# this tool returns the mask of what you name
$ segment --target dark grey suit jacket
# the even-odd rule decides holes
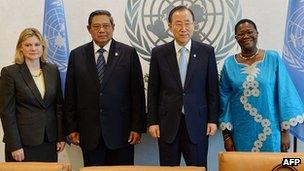
[[[107,147],[113,149],[121,148],[128,145],[128,139],[130,131],[141,132],[145,132],[145,104],[143,80],[142,71],[138,55],[134,48],[113,40],[110,46],[109,54],[102,85],[100,85],[97,74],[94,53],[93,41],[77,48],[71,51],[69,60],[66,83],[65,102],[65,123],[67,127],[67,134],[75,131],[80,133],[80,144],[82,148],[94,150],[99,142],[100,136],[102,136]]]
[[[33,146],[41,144],[44,140],[45,134],[50,142],[58,141],[63,139],[62,114],[62,99],[59,73],[57,68],[55,65],[47,63],[41,63],[41,68],[43,73],[45,84],[45,95],[43,100],[38,89],[25,63],[23,64],[14,64],[3,68],[1,72],[0,91],[0,113],[4,134],[3,142],[7,144],[8,150],[13,151],[22,148],[23,145],[31,145]]]

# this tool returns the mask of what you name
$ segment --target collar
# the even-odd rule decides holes
[[[174,44],[176,52],[178,53],[181,48],[184,47],[189,51],[187,52],[190,52],[192,41],[191,40],[191,38],[185,46],[181,46],[175,41],[177,40],[174,40]]]
[[[112,39],[103,47],[98,46],[93,40],[94,51],[95,55],[99,49],[102,48],[106,50],[106,52],[109,52],[111,43],[112,43]]]

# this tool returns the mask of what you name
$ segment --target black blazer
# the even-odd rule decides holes
[[[41,63],[41,67],[45,83],[45,95],[43,100],[38,89],[25,63],[23,64],[14,64],[3,68],[1,72],[0,93],[0,113],[4,134],[3,141],[11,152],[12,151],[22,148],[22,145],[31,145],[33,146],[41,144],[44,140],[45,134],[50,142],[58,141],[63,139],[62,114],[62,97],[60,83],[60,78],[58,70],[55,65],[47,63]]]
[[[113,150],[128,145],[128,139],[130,131],[141,132],[145,132],[145,104],[143,80],[142,71],[138,55],[134,48],[116,41],[113,39],[110,47],[108,60],[106,66],[105,74],[102,85],[100,85],[97,74],[94,53],[93,41],[71,51],[69,61],[66,80],[65,105],[65,123],[67,127],[67,134],[75,131],[80,133],[80,144],[82,148],[89,149],[95,149],[98,144],[100,136],[102,135],[106,145]]]
[[[190,139],[193,143],[198,143],[202,138],[207,139],[206,133],[207,123],[217,123],[219,102],[218,95],[218,75],[213,47],[199,42],[193,41],[191,46],[190,55],[187,71],[184,89],[182,87],[174,44],[173,40],[172,42],[153,48],[151,58],[148,91],[148,125],[160,125],[160,138],[166,142],[171,143],[176,136],[178,130],[181,117],[182,106],[184,105],[185,119],[188,132]]]

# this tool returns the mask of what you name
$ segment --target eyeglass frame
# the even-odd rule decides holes
[[[172,24],[171,24],[173,28],[179,30],[183,28],[189,29],[190,28],[193,26],[194,26],[194,22],[189,22],[191,21],[187,22],[184,22],[178,21],[176,22]]]
[[[245,31],[241,33],[235,34],[235,38],[238,39],[246,37],[245,36],[245,35],[250,36],[254,36],[252,35],[258,34],[258,32],[254,30],[247,30],[249,31]]]
[[[100,30],[102,27],[104,30],[108,30],[113,27],[111,23],[102,23],[104,24],[99,25],[101,24],[92,24],[91,27],[93,30]]]

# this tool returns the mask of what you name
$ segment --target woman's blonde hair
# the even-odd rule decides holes
[[[35,28],[25,28],[20,34],[16,47],[15,58],[14,62],[17,64],[23,64],[25,59],[23,53],[21,52],[21,48],[22,44],[27,38],[35,36],[37,37],[39,41],[43,48],[43,53],[41,57],[40,56],[40,61],[44,63],[46,62],[47,55],[46,48],[46,43],[40,32]]]

